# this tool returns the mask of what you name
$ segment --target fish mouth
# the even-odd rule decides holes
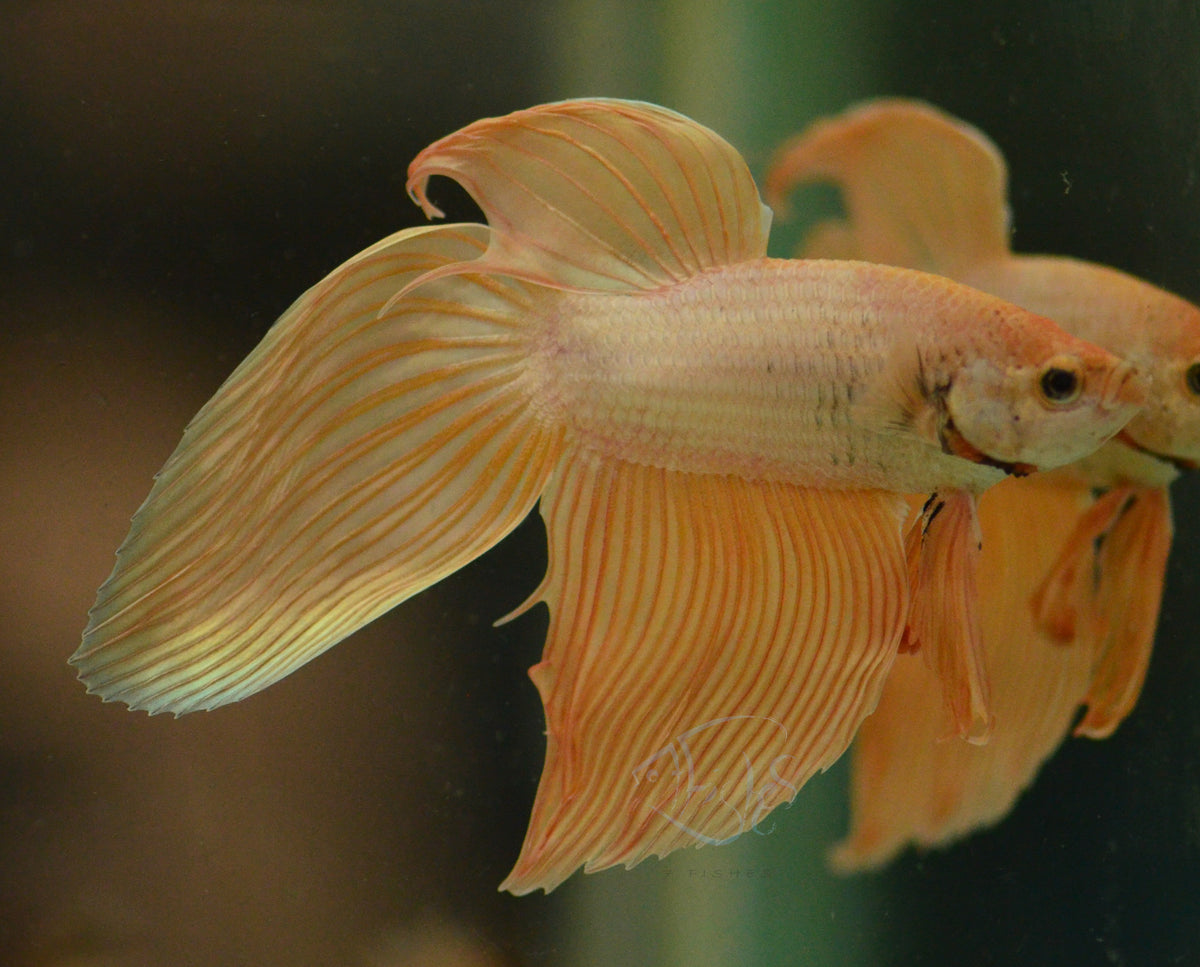
[[[1155,451],[1139,443],[1125,427],[1113,439],[1132,449],[1157,461],[1171,465],[1180,472],[1191,472],[1196,470],[1198,465],[1196,461],[1189,459]]]
[[[1141,376],[1133,365],[1125,361],[1114,367],[1106,382],[1100,404],[1103,409],[1111,411],[1129,407],[1145,407],[1148,398],[1146,386]]]
[[[939,431],[939,439],[943,453],[966,459],[972,462],[998,469],[1011,476],[1024,477],[1037,471],[1037,466],[1029,463],[1001,461],[988,455],[969,442],[957,429],[952,419],[947,415]]]

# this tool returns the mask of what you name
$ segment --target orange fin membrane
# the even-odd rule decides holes
[[[802,257],[839,260],[865,260],[861,250],[859,241],[850,224],[843,219],[829,218],[817,222],[807,231],[801,247]]]
[[[1096,543],[1111,529],[1131,498],[1134,487],[1117,487],[1103,494],[1082,514],[1049,573],[1034,593],[1031,603],[1035,617],[1045,631],[1057,642],[1068,644],[1076,640],[1080,622],[1094,613],[1097,594],[1097,582],[1095,550]]]
[[[459,225],[401,231],[353,258],[298,299],[193,420],[136,516],[112,574],[100,591],[81,645],[72,659],[89,691],[152,712],[210,709],[246,697],[288,674],[364,624],[477,557],[515,527],[535,504],[557,456],[559,434],[536,421],[529,405],[527,319],[535,316],[533,291],[523,283],[467,274],[432,282],[384,311],[395,291],[448,264],[473,263],[486,250],[491,234],[483,225]]]
[[[426,149],[410,167],[410,192],[429,214],[439,214],[426,197],[425,184],[433,173],[457,177],[480,204],[491,225],[415,229],[393,235],[347,262],[306,294],[287,312],[192,422],[139,513],[94,609],[74,661],[90,691],[154,712],[212,708],[245,697],[279,679],[370,620],[470,561],[506,535],[531,509],[556,463],[563,431],[539,395],[537,367],[529,364],[543,342],[555,292],[566,288],[631,289],[681,279],[709,266],[764,255],[769,215],[739,154],[716,134],[670,111],[631,102],[577,100],[474,124]]]
[[[1173,534],[1168,490],[1164,488],[1138,488],[1101,545],[1096,599],[1105,616],[1097,622],[1096,663],[1090,688],[1086,697],[1087,711],[1074,734],[1098,739],[1108,737],[1134,708],[1144,682],[1152,650],[1165,579],[1166,566]]]
[[[838,759],[876,702],[899,642],[908,606],[901,535],[904,499],[874,492],[822,491],[606,462],[578,453],[551,482],[540,506],[549,531],[550,563],[546,580],[525,607],[544,600],[552,612],[544,660],[530,671],[547,711],[547,753],[527,837],[514,869],[501,888],[520,894],[553,888],[582,865],[589,872],[692,846],[725,842],[756,827],[772,809],[791,800],[806,780]]]
[[[1007,171],[1001,154],[984,134],[922,102],[886,98],[861,104],[836,118],[819,121],[781,147],[770,168],[765,182],[767,201],[781,212],[788,195],[799,183],[832,182],[841,189],[849,223],[821,226],[804,247],[807,257],[844,257],[849,253],[869,261],[921,269],[957,278],[976,264],[1009,254],[1009,215],[1006,201]]]
[[[877,710],[863,722],[852,751],[850,832],[831,854],[831,865],[842,872],[883,864],[907,845],[940,846],[1003,818],[1040,767],[1069,734],[1092,675],[1091,649],[1083,642],[1062,648],[1046,634],[1027,603],[1037,574],[1054,563],[1056,552],[1077,530],[1077,521],[1093,504],[1086,486],[1054,484],[1035,478],[1008,478],[981,495],[978,509],[984,546],[978,578],[980,621],[995,726],[986,746],[946,740],[943,690],[934,671],[915,656],[902,656],[895,661]]]
[[[764,257],[771,217],[740,154],[719,135],[673,111],[640,102],[597,99],[554,103],[475,123],[434,143],[419,154],[409,168],[408,191],[430,218],[442,215],[428,197],[428,181],[437,174],[457,180],[482,208],[494,233],[485,259],[490,270],[516,275],[558,287],[593,290],[650,289],[687,279],[705,268]]]
[[[905,538],[912,600],[902,651],[923,650],[927,664],[938,674],[955,733],[973,743],[986,743],[992,724],[988,703],[988,679],[983,660],[977,608],[977,579],[981,540],[974,496],[958,491],[931,497]]]

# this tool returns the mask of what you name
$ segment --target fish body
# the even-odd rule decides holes
[[[1029,320],[964,286],[945,285],[931,291],[925,276],[862,263],[761,259],[713,269],[680,283],[637,295],[569,294],[547,327],[544,383],[537,395],[542,405],[559,411],[552,419],[564,422],[579,445],[611,458],[690,472],[729,474],[808,486],[918,491],[954,488],[981,490],[1003,478],[1003,470],[942,451],[937,409],[949,406],[937,397],[967,379],[963,359],[1011,357],[1007,375],[1028,366],[1008,346],[1030,352]],[[1042,459],[1053,466],[1075,452],[1092,452],[1128,415],[1130,370],[1050,332],[1041,343],[1039,361],[1071,350],[1092,369],[1083,377],[1099,388],[1100,405],[1112,414],[1107,422],[1082,407],[1080,413],[1089,424],[1058,439]],[[1029,439],[1000,442],[1000,434],[983,433],[970,442],[985,453],[1031,459],[1037,444]],[[1043,409],[1031,384],[1024,394],[1036,409]],[[910,400],[900,394],[901,380],[912,386]],[[962,419],[971,420],[971,401],[964,402]]]
[[[1200,456],[1200,307],[1132,275],[1107,266],[1062,256],[1016,254],[1011,251],[1006,166],[998,148],[978,130],[923,102],[883,98],[851,108],[837,118],[820,121],[781,147],[766,178],[768,200],[778,209],[785,210],[787,193],[798,183],[828,181],[841,187],[848,217],[817,225],[801,250],[805,256],[851,258],[921,269],[961,281],[1054,320],[1070,333],[1107,348],[1133,364],[1145,382],[1149,401],[1122,434],[1125,442],[1169,461],[1195,462]]]
[[[923,661],[898,659],[876,713],[864,723],[854,750],[852,832],[833,856],[846,869],[883,862],[907,843],[942,844],[1001,818],[1069,731],[1098,738],[1110,734],[1135,705],[1150,657],[1172,528],[1167,485],[1196,460],[1200,439],[1200,309],[1185,300],[1116,269],[1066,257],[1014,254],[1009,247],[1007,174],[1001,152],[979,131],[921,102],[883,99],[853,108],[838,118],[818,122],[780,150],[766,183],[777,205],[796,182],[832,180],[842,191],[848,218],[817,226],[803,248],[809,256],[863,258],[941,273],[1050,317],[1069,331],[1110,349],[1135,364],[1147,387],[1147,404],[1118,437],[1084,458],[1049,473],[1005,482],[982,496],[979,507],[983,548],[979,577],[982,647],[988,665],[996,730],[982,749],[946,741],[936,678]],[[1088,707],[1076,724],[1079,705]]]
[[[931,274],[879,265],[766,259],[768,215],[740,155],[713,132],[661,107],[624,101],[574,101],[478,122],[430,146],[409,166],[409,194],[433,217],[429,178],[452,176],[476,198],[489,223],[403,230],[352,258],[298,300],[191,423],[136,517],[72,661],[93,693],[153,712],[217,708],[276,682],[368,621],[484,553],[539,504],[549,539],[549,570],[523,609],[544,601],[552,613],[543,659],[529,672],[547,712],[547,758],[525,843],[505,890],[551,889],[580,866],[593,870],[730,838],[767,813],[840,756],[876,700],[910,623],[924,629],[964,724],[987,719],[974,660],[971,567],[975,494],[1010,470],[1073,461],[1111,438],[1138,411],[1144,392],[1128,364],[1032,313]],[[918,540],[905,549],[906,491],[942,490]]]

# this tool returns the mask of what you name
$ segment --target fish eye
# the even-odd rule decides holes
[[[1054,406],[1064,406],[1075,402],[1083,391],[1083,379],[1079,362],[1073,357],[1056,357],[1044,368],[1039,378],[1038,387],[1044,400]],[[1197,377],[1200,382],[1200,370]]]
[[[1191,364],[1186,371],[1185,376],[1185,380],[1187,388],[1192,395],[1200,397],[1200,361]]]

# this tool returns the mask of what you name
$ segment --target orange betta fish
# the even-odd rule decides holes
[[[908,843],[942,844],[1003,817],[1087,706],[1074,734],[1101,738],[1110,734],[1135,705],[1150,659],[1172,531],[1167,484],[1200,458],[1200,308],[1115,269],[1068,258],[1016,255],[1010,251],[1006,168],[1001,154],[982,133],[923,103],[882,99],[814,125],[781,149],[767,179],[768,197],[777,205],[798,182],[831,181],[841,188],[848,218],[818,225],[803,248],[804,254],[866,259],[942,273],[1048,316],[1074,334],[1104,346],[1136,365],[1148,388],[1147,406],[1117,437],[1093,455],[1055,472],[1004,481],[982,497],[979,508],[984,549],[978,577],[982,634],[997,728],[982,749],[946,740],[939,681],[925,662],[905,658],[896,662],[879,706],[859,732],[852,763],[852,830],[833,858],[844,869],[884,862]]]
[[[530,671],[548,720],[546,760],[525,845],[504,890],[551,889],[583,864],[589,871],[737,836],[839,757],[876,703],[912,613],[925,615],[964,733],[989,717],[973,642],[974,496],[1012,471],[1065,464],[1097,449],[1137,413],[1145,393],[1129,364],[1025,310],[942,277],[878,264],[767,259],[769,215],[741,156],[712,131],[661,107],[612,99],[551,104],[472,124],[425,149],[409,167],[409,194],[433,217],[427,182],[437,174],[458,180],[480,205],[488,223],[402,230],[349,260],[292,306],[192,422],[136,517],[73,660],[90,691],[150,712],[189,712],[239,700],[285,676],[367,622],[474,559],[509,533],[539,501],[550,543],[548,575],[523,609],[544,601],[552,613],[543,660]],[[937,493],[920,537],[905,548],[906,493]]]

